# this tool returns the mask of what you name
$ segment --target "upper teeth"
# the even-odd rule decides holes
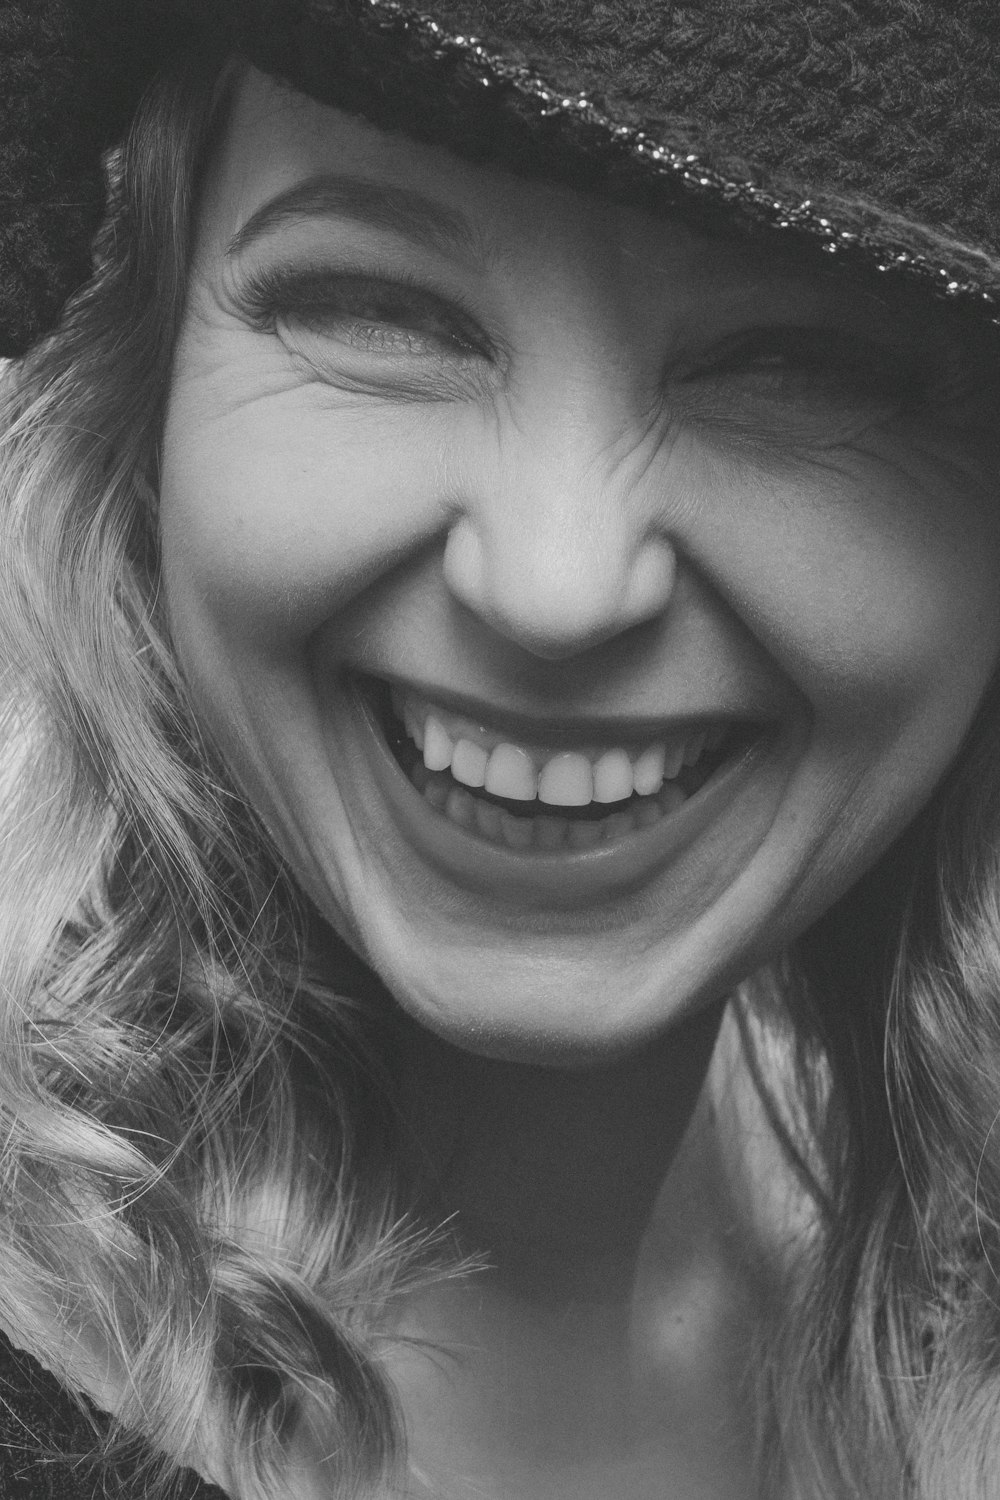
[[[555,806],[584,806],[591,802],[610,803],[626,800],[634,793],[652,796],[684,766],[693,765],[706,748],[714,750],[725,736],[723,725],[666,737],[637,752],[620,747],[553,751],[511,742],[471,721],[432,707],[408,693],[392,689],[393,708],[418,748],[429,771],[450,771],[455,780],[504,798],[525,801],[537,800]]]

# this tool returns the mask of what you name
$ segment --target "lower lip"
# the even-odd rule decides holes
[[[516,901],[535,900],[550,909],[577,908],[630,893],[646,884],[683,853],[736,801],[748,797],[755,778],[765,795],[752,797],[741,832],[751,847],[763,838],[778,807],[785,776],[759,776],[766,763],[778,761],[776,737],[762,734],[738,759],[716,772],[702,788],[677,809],[646,830],[639,830],[615,843],[584,850],[518,852],[476,837],[433,808],[411,783],[391,753],[370,706],[359,691],[349,695],[353,701],[363,749],[377,785],[404,836],[419,855],[453,882],[477,894]]]

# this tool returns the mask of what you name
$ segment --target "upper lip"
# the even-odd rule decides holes
[[[385,672],[378,675],[367,673],[360,677],[361,684],[390,686],[411,693],[459,716],[474,720],[485,727],[527,742],[543,742],[557,748],[578,746],[583,740],[614,743],[654,741],[665,734],[696,733],[702,729],[723,724],[763,731],[777,722],[776,713],[724,705],[712,707],[693,707],[656,716],[631,717],[626,714],[570,714],[557,717],[532,713],[520,708],[488,702],[446,686]]]

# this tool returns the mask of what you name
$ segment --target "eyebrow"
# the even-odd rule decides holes
[[[238,255],[262,237],[283,226],[317,218],[347,219],[380,229],[388,229],[424,247],[448,253],[479,253],[471,226],[464,215],[416,191],[345,174],[324,173],[310,176],[268,200],[256,210],[233,236],[227,248],[227,256]]]

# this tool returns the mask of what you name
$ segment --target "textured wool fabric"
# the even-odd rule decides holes
[[[447,26],[474,26],[486,39],[512,37],[534,67],[578,90],[601,93],[608,112],[673,141],[687,140],[731,174],[765,169],[770,181],[822,196],[862,196],[970,243],[997,246],[1000,233],[1000,7],[995,0],[901,0],[654,0],[588,4],[575,0],[441,0],[434,15]]]
[[[912,270],[966,295],[1000,290],[1000,9],[995,0],[676,0],[427,0],[437,31],[394,0],[0,0],[0,352],[19,353],[51,325],[65,298],[87,275],[89,243],[103,206],[99,154],[120,137],[142,88],[172,52],[237,51],[313,96],[478,159],[657,206],[669,206],[747,227],[787,226],[786,239],[824,233],[824,211],[835,221],[825,248]],[[697,154],[695,167],[660,160],[624,128],[638,129],[677,156]],[[483,40],[479,54],[464,44],[471,31]],[[517,69],[550,87],[527,86]]]
[[[88,275],[88,245],[104,206],[98,156],[102,132],[88,140],[85,130],[66,131],[66,116],[82,116],[86,109],[88,86],[76,15],[54,3],[35,7],[28,2],[0,8],[0,300],[10,348],[17,350],[57,316],[67,287]]]
[[[82,1410],[50,1373],[28,1355],[16,1349],[0,1333],[0,1497],[4,1500],[138,1500],[144,1489],[133,1468],[113,1469],[87,1462],[105,1418],[95,1411]],[[176,1500],[225,1500],[224,1493],[187,1470],[179,1477]]]
[[[767,168],[774,181],[790,181],[819,192],[859,193],[975,242],[995,239],[1000,221],[1000,10],[995,0],[954,0],[950,5],[919,0],[702,0],[643,0],[590,4],[575,0],[442,0],[433,7],[436,18],[450,28],[472,27],[485,39],[517,38],[517,48],[538,70],[578,90],[601,94],[610,113],[676,139],[684,139],[736,169]]]

